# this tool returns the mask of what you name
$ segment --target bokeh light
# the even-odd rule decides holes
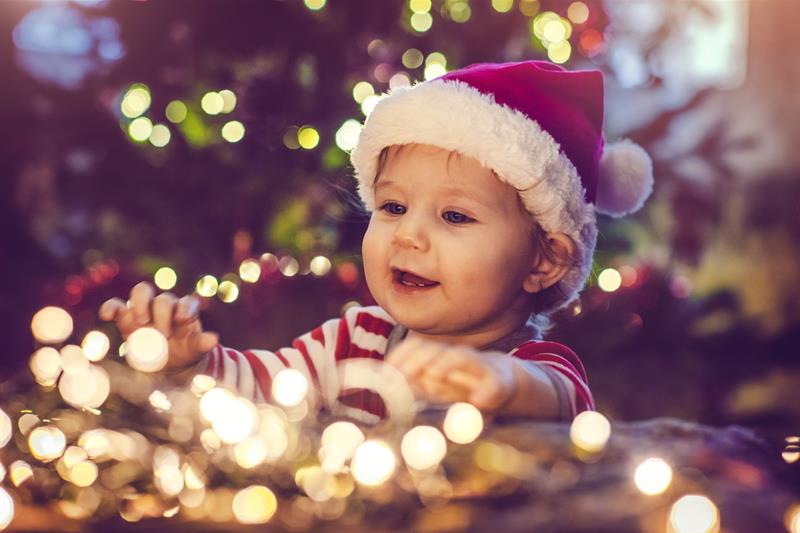
[[[152,128],[149,138],[150,143],[154,146],[160,148],[166,146],[170,142],[171,138],[171,133],[169,129],[166,125],[162,124],[155,124]]]
[[[239,275],[242,280],[249,283],[256,283],[259,279],[261,275],[261,268],[258,261],[251,259],[246,259],[240,264],[239,271]]]
[[[232,120],[223,125],[221,132],[223,139],[230,143],[236,143],[243,139],[245,134],[245,127],[240,121]]]
[[[472,442],[479,436],[483,429],[484,424],[482,414],[476,407],[471,404],[463,402],[457,402],[450,406],[447,411],[443,425],[444,434],[453,442],[460,444],[466,444]]]
[[[391,477],[395,470],[396,466],[396,458],[392,450],[387,443],[379,440],[368,440],[358,446],[355,451],[351,466],[352,470],[352,474],[356,481],[364,485],[371,486],[376,486],[382,484]]]
[[[654,457],[645,460],[636,468],[634,476],[634,481],[638,489],[645,494],[650,495],[657,495],[663,493],[670,485],[672,478],[672,469],[663,459]]]
[[[156,372],[164,368],[168,359],[168,346],[167,341],[163,334],[156,329],[149,327],[142,327],[130,334],[127,340],[127,347],[126,360],[131,367],[142,372]]]
[[[784,524],[786,528],[789,533],[800,533],[800,504],[795,503],[788,508],[784,516]]]
[[[222,113],[231,113],[235,108],[237,104],[237,98],[234,92],[228,89],[224,89],[218,92],[223,101]]]
[[[449,4],[449,17],[455,22],[460,23],[464,23],[469,21],[471,17],[471,8],[467,0],[452,0]]]
[[[513,4],[514,0],[492,0],[492,6],[496,11],[500,13],[504,13],[508,12],[513,8]]]
[[[64,451],[66,444],[66,439],[64,434],[61,430],[54,426],[40,426],[32,430],[28,438],[29,449],[34,457],[43,462],[49,462],[54,460],[61,456]]]
[[[800,458],[800,446],[793,444],[788,444],[782,452],[782,458],[786,463],[791,464],[797,462]]]
[[[201,413],[211,424],[213,429],[221,441],[227,444],[235,444],[242,441],[253,433],[258,419],[258,413],[253,404],[246,399],[236,396],[225,389],[215,388],[203,395],[200,402]]]
[[[245,524],[260,524],[268,522],[275,513],[277,509],[277,499],[272,491],[265,486],[257,485],[253,485],[239,491],[233,499],[232,507],[234,515],[239,522]],[[311,0],[306,0],[307,3]]]
[[[37,341],[44,344],[55,344],[63,342],[72,334],[73,328],[73,321],[68,312],[61,308],[53,306],[49,306],[41,309],[33,316],[31,324],[32,334]]]
[[[165,110],[166,119],[173,123],[181,123],[186,119],[188,112],[187,106],[181,100],[172,100],[167,106]]]
[[[239,295],[239,288],[237,284],[230,280],[226,280],[221,282],[218,288],[218,295],[221,300],[226,303],[231,303],[237,300]]]
[[[234,456],[237,464],[243,468],[250,469],[264,462],[267,457],[267,447],[262,436],[256,435],[247,438],[235,446],[234,451]]]
[[[298,274],[299,270],[299,263],[294,257],[288,256],[282,256],[278,262],[278,268],[281,273],[282,274],[287,277],[292,277]]]
[[[562,64],[568,61],[572,52],[572,47],[568,41],[562,41],[548,47],[548,57],[553,63]]]
[[[108,353],[110,346],[110,341],[107,335],[97,330],[94,330],[87,333],[82,342],[81,345],[85,357],[90,361],[96,362],[102,360]]]
[[[274,378],[272,384],[272,394],[274,399],[280,404],[287,407],[295,406],[304,400],[308,392],[309,382],[299,370],[288,368],[277,373]]]
[[[92,460],[85,460],[76,464],[69,469],[70,481],[74,484],[80,487],[87,487],[92,485],[98,477],[98,467]]]
[[[570,438],[575,446],[584,451],[591,453],[595,453],[604,449],[611,433],[611,428],[610,423],[606,417],[600,413],[595,411],[585,411],[578,414],[572,422],[570,429]]]
[[[410,69],[414,69],[419,67],[423,64],[424,60],[424,56],[422,52],[418,49],[414,48],[410,48],[403,53],[401,59],[402,63],[404,67]]]
[[[381,98],[379,95],[371,95],[364,100],[361,105],[361,111],[365,116],[369,116],[379,102]]]
[[[423,13],[413,13],[410,18],[410,25],[416,32],[423,33],[431,29],[433,21],[431,14],[427,12]]]
[[[444,457],[446,453],[447,447],[445,438],[439,430],[431,426],[417,426],[408,431],[403,438],[401,444],[401,453],[407,465],[418,470],[424,470],[438,465]]]
[[[567,16],[573,23],[577,24],[581,24],[585,23],[588,19],[589,15],[589,8],[583,1],[577,1],[570,4],[567,11]]]
[[[0,530],[8,527],[14,517],[15,511],[14,502],[9,493],[4,488],[0,487]]]
[[[302,126],[298,131],[297,136],[298,144],[303,148],[307,150],[313,149],[319,144],[320,138],[318,131],[314,128],[310,126]]]
[[[158,269],[154,275],[154,282],[158,288],[165,291],[174,288],[177,282],[177,274],[172,268],[165,266]]]
[[[196,284],[196,292],[200,295],[206,297],[213,297],[216,293],[218,289],[219,285],[218,281],[214,276],[210,275],[206,275],[201,277]]]
[[[0,408],[0,448],[2,448],[8,443],[12,436],[13,426],[10,417]]]
[[[682,497],[674,503],[670,511],[669,522],[676,533],[712,533],[719,531],[719,514],[716,506],[708,497],[701,495],[687,495]]]
[[[53,386],[61,373],[61,356],[58,351],[51,347],[42,347],[32,355],[29,362],[29,366],[37,382],[45,386]],[[0,442],[2,442],[2,437],[0,437]]]
[[[205,94],[201,99],[201,109],[206,113],[210,115],[217,115],[221,113],[225,105],[224,98],[217,92],[212,91]]]
[[[541,6],[538,0],[520,0],[519,5],[519,9],[522,14],[529,17],[532,17],[538,13]]]
[[[120,104],[120,110],[125,117],[132,119],[138,117],[147,111],[151,104],[151,96],[149,88],[146,85],[137,83],[132,85],[126,92],[123,97]]]
[[[353,423],[344,421],[339,421],[331,424],[324,429],[321,439],[320,448],[318,453],[323,469],[330,472],[339,472],[343,467],[345,462],[352,457],[358,447],[365,441],[365,437],[361,430]]]
[[[30,465],[26,462],[22,460],[15,460],[9,467],[9,476],[13,484],[18,487],[33,477],[33,471]]]
[[[327,257],[323,256],[315,256],[311,261],[309,267],[313,275],[318,277],[322,277],[326,275],[330,272],[332,266],[330,261]]]
[[[620,288],[622,280],[620,273],[615,268],[607,268],[599,273],[597,282],[599,287],[606,292],[614,292]]]
[[[352,92],[354,100],[359,104],[363,103],[364,100],[368,97],[375,94],[374,87],[369,82],[365,81],[360,81],[354,85]]]
[[[128,129],[129,136],[134,140],[138,142],[143,142],[148,140],[153,130],[153,125],[151,120],[146,117],[140,117],[135,119],[129,124]]]
[[[335,141],[337,146],[344,151],[349,151],[356,147],[361,131],[361,125],[356,119],[348,119],[340,126],[335,135]]]

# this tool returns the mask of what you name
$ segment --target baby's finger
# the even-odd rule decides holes
[[[480,388],[482,384],[482,380],[478,377],[470,373],[459,369],[446,373],[446,380],[453,385],[461,387],[470,391],[474,391]]]
[[[399,361],[397,368],[405,375],[408,380],[416,379],[424,371],[427,366],[441,354],[442,348],[433,344],[423,346],[411,347],[408,356],[404,357],[402,361]]]
[[[199,297],[195,295],[185,295],[179,299],[176,307],[175,316],[175,320],[182,323],[193,320],[197,315],[200,306]]]
[[[143,281],[134,286],[131,292],[131,301],[137,323],[141,326],[146,325],[150,320],[150,304],[153,298],[155,292],[154,288],[149,282]]]
[[[127,309],[126,303],[121,299],[116,297],[105,301],[100,307],[98,311],[98,315],[101,320],[108,321],[115,320],[119,312]]]
[[[172,324],[175,305],[178,299],[175,295],[169,292],[165,292],[157,296],[153,300],[152,312],[153,324],[155,328],[168,338],[172,335]]]
[[[459,349],[446,349],[433,361],[424,369],[426,374],[430,374],[437,378],[442,378],[449,372],[464,365],[469,358],[464,352]]]

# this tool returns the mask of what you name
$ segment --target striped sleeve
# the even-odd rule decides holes
[[[521,345],[511,352],[511,355],[528,361],[535,362],[546,369],[546,374],[550,377],[562,403],[567,403],[563,413],[570,420],[580,412],[595,409],[593,397],[588,385],[588,379],[584,366],[576,354],[569,348],[559,343],[547,341],[530,341]]]
[[[339,318],[328,320],[320,326],[295,338],[289,346],[275,350],[251,349],[241,351],[219,344],[203,357],[197,368],[199,372],[213,377],[220,385],[235,391],[257,403],[272,401],[272,380],[282,369],[291,368],[300,371],[308,381],[312,405],[331,405],[337,398],[339,391],[339,378],[336,366],[338,360],[348,357],[352,349],[351,340],[355,334],[357,317],[365,308],[351,307]]]

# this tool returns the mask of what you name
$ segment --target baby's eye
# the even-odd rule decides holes
[[[395,202],[387,202],[382,204],[379,209],[388,213],[392,215],[399,215],[404,213],[406,209],[402,205]]]
[[[450,222],[456,224],[463,224],[471,222],[474,222],[474,219],[468,216],[458,212],[454,211],[448,211],[443,214],[444,219]]]

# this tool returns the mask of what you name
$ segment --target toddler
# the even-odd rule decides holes
[[[361,247],[367,285],[378,306],[352,307],[277,351],[232,349],[220,345],[216,334],[202,331],[197,296],[156,295],[152,285],[143,281],[132,290],[128,304],[119,299],[108,300],[100,309],[101,319],[115,320],[124,338],[139,326],[151,325],[167,335],[171,367],[189,373],[202,372],[257,402],[270,399],[272,378],[285,367],[297,369],[309,379],[315,404],[371,422],[388,415],[379,395],[365,388],[347,389],[337,368],[344,359],[365,358],[384,360],[401,371],[418,396],[430,402],[468,401],[485,412],[564,420],[595,407],[584,367],[576,354],[564,345],[542,340],[549,314],[575,300],[589,273],[597,235],[595,212],[619,217],[639,209],[652,190],[652,165],[645,151],[628,141],[603,147],[603,77],[599,71],[569,71],[547,62],[527,61],[513,63],[472,65],[430,81],[395,89],[381,99],[366,121],[356,148],[350,153],[360,197],[372,216]]]

